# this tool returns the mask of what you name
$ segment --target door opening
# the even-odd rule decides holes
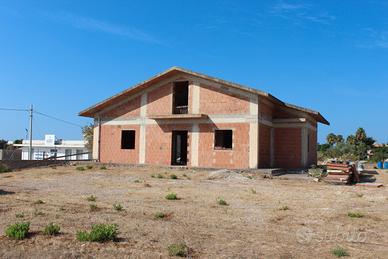
[[[172,155],[171,164],[174,165],[187,165],[187,145],[188,131],[173,131],[172,134]]]

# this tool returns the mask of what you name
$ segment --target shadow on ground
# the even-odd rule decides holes
[[[0,189],[0,195],[6,195],[15,194],[15,192],[9,191],[7,191]]]

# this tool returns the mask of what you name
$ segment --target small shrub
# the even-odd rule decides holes
[[[253,188],[251,188],[251,192],[252,194],[256,194],[257,193],[255,189]]]
[[[44,216],[45,214],[43,212],[36,209],[35,209],[33,213],[34,216]]]
[[[118,226],[115,224],[98,224],[92,226],[92,230],[90,232],[82,231],[78,231],[76,235],[77,240],[81,241],[98,242],[114,241],[117,239],[118,231]]]
[[[102,166],[101,165],[100,170],[107,170],[107,167],[106,166]]]
[[[340,247],[337,247],[335,248],[331,251],[334,256],[338,257],[342,257],[349,256],[349,254],[345,249]]]
[[[157,219],[162,219],[166,217],[166,214],[162,212],[157,212],[154,214],[154,218]]]
[[[363,195],[362,193],[357,193],[356,196],[360,198],[364,196]]]
[[[361,218],[365,216],[361,213],[357,212],[349,212],[348,215],[349,217],[354,218]]]
[[[83,166],[79,166],[75,168],[77,169],[75,170],[81,171],[85,171],[85,168]]]
[[[177,194],[173,192],[169,193],[164,197],[168,200],[178,200]]]
[[[218,198],[217,201],[218,204],[224,206],[228,206],[229,204],[222,198]]]
[[[27,237],[30,225],[30,223],[28,222],[16,223],[7,227],[5,233],[7,237],[14,239],[20,240],[26,238],[26,235]]]
[[[16,213],[15,216],[17,218],[24,218],[24,213]]]
[[[144,187],[151,187],[151,185],[147,183],[144,183]]]
[[[174,256],[185,257],[188,255],[188,249],[186,245],[184,244],[172,244],[167,247],[167,251],[168,250],[170,256]]]
[[[94,204],[91,204],[89,205],[90,211],[97,211],[98,210],[98,206],[97,205],[93,203]]]
[[[113,204],[113,206],[114,210],[118,211],[122,211],[123,210],[123,206],[121,204],[117,203]]]
[[[45,235],[52,235],[50,236],[58,235],[60,231],[60,229],[59,225],[57,225],[53,223],[50,223],[44,228],[43,233]]]
[[[134,183],[140,183],[142,182],[138,179],[134,180]]]
[[[92,196],[87,197],[87,201],[94,202],[97,200],[97,196],[96,198],[94,195],[90,195]]]
[[[4,165],[0,165],[0,173],[2,173],[11,172],[12,170],[6,166]]]
[[[187,174],[184,173],[182,176],[184,177],[188,177]]]
[[[44,204],[45,202],[39,199],[40,200],[35,201],[34,204]]]
[[[170,179],[178,179],[178,176],[174,174],[171,174],[170,177]]]
[[[156,178],[156,176],[157,175],[153,174],[152,173],[151,178]]]
[[[89,233],[85,231],[79,231],[76,233],[76,237],[78,241],[85,242],[89,241]]]
[[[93,169],[93,166],[91,165],[87,165],[86,168],[90,170],[91,169]]]
[[[159,173],[159,175],[158,173],[156,177],[160,179],[164,178],[164,176],[163,175]]]
[[[281,210],[285,211],[291,209],[289,207],[285,205],[286,206],[282,206],[282,207],[278,209]]]

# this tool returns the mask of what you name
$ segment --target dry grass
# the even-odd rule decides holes
[[[118,258],[167,258],[171,244],[185,244],[190,249],[189,256],[196,258],[312,258],[332,258],[333,247],[342,247],[354,258],[384,258],[388,252],[388,192],[386,188],[366,188],[351,186],[335,186],[299,180],[266,179],[253,175],[252,179],[244,177],[208,180],[209,172],[197,170],[171,170],[153,167],[101,169],[98,165],[89,170],[79,171],[74,167],[63,167],[26,170],[0,174],[0,233],[4,234],[6,227],[17,222],[16,214],[23,215],[23,221],[30,222],[31,235],[19,241],[0,236],[0,258],[30,257],[37,258],[77,257]],[[83,244],[75,239],[77,231],[91,228],[95,224],[117,224],[119,230],[117,242]],[[346,240],[328,240],[327,235],[354,233],[366,238],[357,243]],[[40,233],[49,222],[54,222],[60,226],[61,234],[57,236],[45,236]],[[90,211],[90,203],[84,197],[98,196],[98,211]],[[354,219],[346,214],[355,211],[363,212],[364,218]],[[177,193],[181,200],[171,201],[164,197],[169,193]],[[168,220],[157,220],[156,212],[168,212]],[[230,206],[220,206],[215,202],[221,196]],[[125,209],[118,213],[112,209],[112,204],[119,204]],[[387,183],[386,174],[376,176]],[[176,174],[179,180],[172,180],[168,175]],[[45,203],[34,204],[40,198]],[[280,210],[286,205],[290,210]],[[146,184],[135,183],[136,179]],[[362,199],[358,196],[362,192]]]

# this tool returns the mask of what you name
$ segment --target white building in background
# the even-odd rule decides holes
[[[41,160],[49,158],[60,160],[85,160],[89,159],[89,152],[85,146],[86,142],[83,140],[68,140],[56,139],[55,135],[46,134],[44,140],[32,140],[32,160]],[[23,140],[23,144],[14,144],[14,146],[22,148],[22,160],[28,160],[29,158],[28,151],[29,153],[29,140]]]

